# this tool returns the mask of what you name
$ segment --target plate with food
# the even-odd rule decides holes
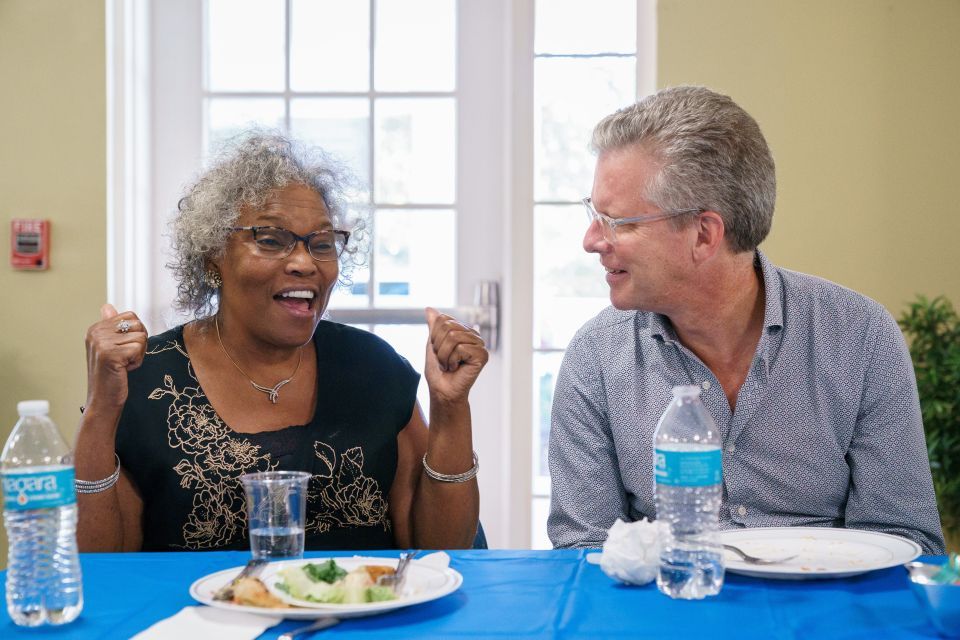
[[[190,595],[199,602],[217,608],[291,619],[312,619],[324,617],[350,618],[377,614],[438,599],[456,591],[463,582],[462,574],[452,569],[427,562],[413,560],[406,569],[402,587],[395,593],[392,587],[378,584],[376,579],[383,575],[393,575],[399,559],[355,556],[282,561],[272,563],[265,568],[259,578],[244,578],[234,586],[233,600],[227,601],[214,600],[213,595],[237,576],[243,567],[236,567],[208,575],[194,582],[190,588]]]
[[[726,568],[729,572],[756,577],[794,580],[847,577],[904,564],[920,556],[921,548],[917,543],[899,536],[884,533],[854,529],[811,527],[770,527],[728,530],[719,532],[720,542],[733,545],[750,555],[762,558],[778,558],[794,556],[786,561],[767,565],[748,564],[728,550],[724,552]]]

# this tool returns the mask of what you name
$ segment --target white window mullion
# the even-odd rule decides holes
[[[370,250],[368,258],[368,273],[369,277],[367,291],[368,307],[375,307],[376,258],[375,243],[376,213],[377,206],[375,190],[376,177],[376,163],[375,159],[376,139],[376,113],[377,103],[375,91],[375,54],[377,37],[376,26],[376,0],[370,0],[369,20],[370,38],[370,51],[368,71],[368,92],[369,108],[368,131],[368,174],[370,182],[368,190],[369,206],[369,226]]]
[[[292,95],[291,78],[291,56],[292,16],[292,8],[293,0],[286,0],[285,12],[284,61],[284,131],[288,132],[291,131],[291,99]]]

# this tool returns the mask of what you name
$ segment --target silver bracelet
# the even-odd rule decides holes
[[[108,490],[116,484],[120,475],[120,461],[118,456],[115,452],[116,468],[111,475],[103,479],[94,481],[90,481],[75,479],[75,489],[78,494],[93,494],[102,492]]]
[[[474,450],[472,456],[474,466],[465,472],[458,474],[445,474],[437,472],[430,467],[427,462],[427,454],[425,453],[422,459],[422,465],[427,476],[436,481],[451,483],[460,483],[468,481],[476,477],[479,470],[479,464],[477,455]]]

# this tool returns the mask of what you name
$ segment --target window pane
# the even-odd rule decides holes
[[[359,182],[360,196],[365,203],[369,198],[369,169],[370,165],[369,122],[369,102],[365,99],[343,98],[326,98],[322,99],[291,99],[291,135],[301,140],[318,146],[346,165]]]
[[[574,334],[584,323],[609,305],[609,290],[605,280],[605,272],[595,254],[587,254],[582,247],[582,240],[588,224],[582,206],[540,206],[534,207],[534,347],[565,349]]]
[[[534,434],[533,463],[534,485],[532,489],[534,495],[549,495],[549,478],[548,453],[552,402],[556,379],[563,357],[563,352],[534,352],[533,357],[534,376],[533,381],[534,417],[535,423]]]
[[[455,177],[455,108],[453,99],[442,98],[383,99],[375,101],[375,200],[380,203],[401,204],[414,203],[437,204],[450,204],[454,203]]]
[[[532,501],[531,544],[531,549],[538,550],[549,549],[553,548],[547,533],[547,520],[549,513],[550,497],[534,497]]]
[[[455,305],[455,215],[453,210],[401,210],[381,209],[376,212],[375,233],[375,278],[374,305],[386,307],[447,307]]]
[[[333,309],[360,308],[367,308],[369,304],[368,290],[369,286],[369,267],[359,267],[354,269],[350,278],[351,282],[349,286],[337,285],[331,295],[328,308]]]
[[[285,0],[208,0],[207,29],[207,86],[210,91],[284,91],[284,76]]]
[[[365,0],[293,0],[291,14],[291,88],[296,91],[367,91],[369,87],[369,2]]]
[[[341,308],[369,308],[371,237],[373,233],[373,219],[366,204],[354,204],[358,201],[349,191],[345,196],[348,203],[344,220],[334,221],[335,226],[352,232],[348,244],[348,250],[357,252],[350,255],[350,264],[354,265],[348,277],[345,268],[341,267],[341,278],[349,277],[350,285],[344,285],[339,282],[332,293],[328,307],[332,309]]]
[[[590,193],[594,159],[588,148],[593,127],[604,116],[635,101],[635,58],[626,58],[593,58],[589,59],[539,58],[535,60],[534,117],[535,137],[535,199],[540,200],[576,201]]]
[[[207,112],[206,149],[210,152],[216,151],[225,140],[253,126],[279,128],[283,126],[284,118],[284,103],[282,98],[211,98],[207,101]]]
[[[374,325],[374,333],[388,342],[397,352],[408,360],[414,369],[421,373],[421,377],[417,393],[418,401],[426,416],[429,417],[429,390],[425,379],[422,374],[425,360],[425,351],[428,334],[427,324],[421,325]]]
[[[456,23],[455,0],[378,0],[376,4],[375,87],[377,91],[453,91],[455,86],[455,45]]]
[[[581,0],[536,0],[536,10],[535,53],[556,54],[635,53],[637,20],[636,13],[636,0],[592,0],[588,2]]]

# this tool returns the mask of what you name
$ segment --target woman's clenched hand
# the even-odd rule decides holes
[[[489,357],[483,340],[475,330],[462,324],[455,319],[429,307],[425,310],[429,331],[429,337],[426,349],[425,376],[430,390],[431,403],[449,404],[465,402],[469,391]]]
[[[127,373],[141,366],[145,354],[148,336],[145,327],[136,314],[131,311],[120,313],[110,304],[104,304],[101,308],[101,320],[90,327],[86,335],[88,382],[87,407],[95,406],[101,409],[117,409],[123,406],[128,396]]]

